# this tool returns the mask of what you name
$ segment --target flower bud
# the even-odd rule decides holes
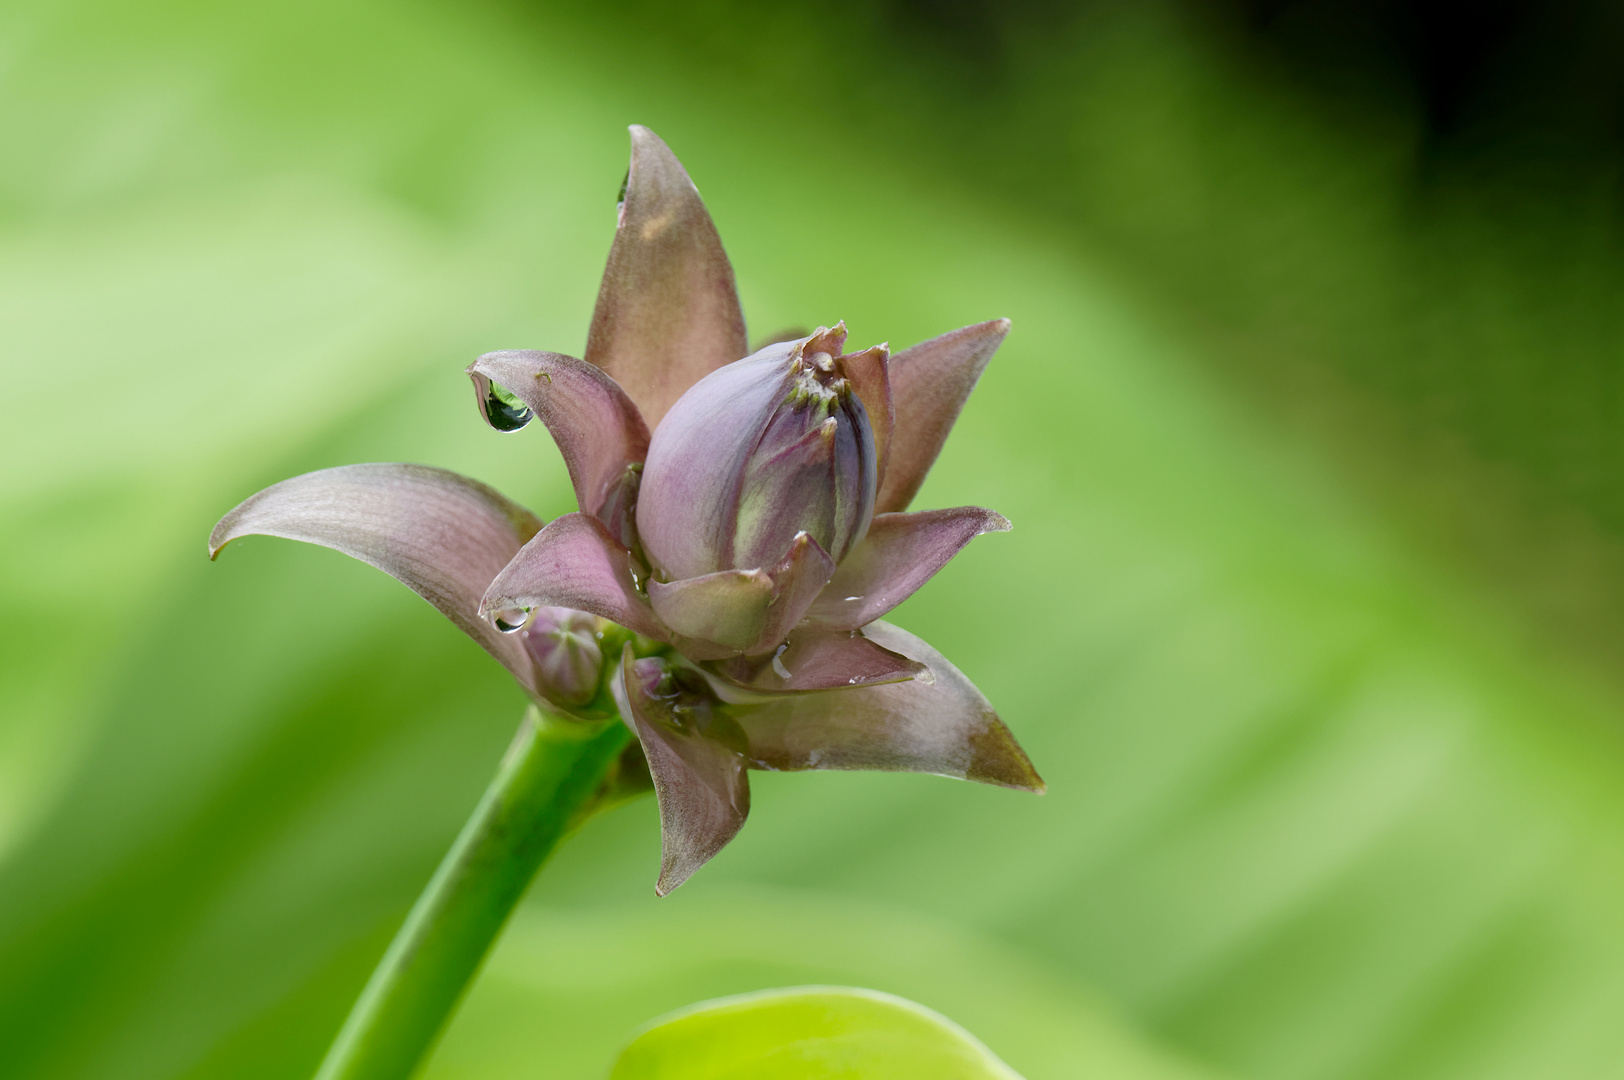
[[[868,416],[845,371],[839,354],[847,333],[842,325],[799,341],[774,344],[705,376],[676,402],[655,431],[648,452],[635,516],[645,552],[658,573],[673,581],[731,569],[754,569],[778,564],[799,532],[806,532],[837,562],[864,537],[873,514],[876,484],[876,450]]]
[[[566,708],[575,708],[589,704],[598,692],[603,664],[603,654],[597,639],[597,619],[586,612],[560,607],[537,607],[524,631],[526,646],[535,662],[538,689],[553,703]]]

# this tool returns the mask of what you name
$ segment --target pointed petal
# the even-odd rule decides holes
[[[835,561],[809,533],[801,532],[796,535],[785,558],[770,572],[775,592],[759,637],[748,650],[752,653],[766,652],[777,647],[799,623],[836,571]]]
[[[756,643],[761,636],[773,595],[772,577],[762,570],[726,570],[697,577],[666,583],[656,581],[649,584],[649,596],[655,612],[663,623],[684,638],[721,646],[725,653],[743,651]]]
[[[834,561],[807,532],[798,533],[782,561],[771,570],[729,570],[668,583],[651,582],[648,591],[656,615],[677,635],[680,651],[695,661],[771,653],[795,627],[836,569]]]
[[[890,353],[887,345],[882,344],[842,358],[843,370],[864,407],[874,439],[877,483],[882,491],[895,421],[895,411],[889,377]]]
[[[749,790],[742,734],[733,721],[716,711],[714,703],[701,688],[683,686],[681,674],[659,659],[635,660],[629,643],[623,654],[620,676],[628,722],[641,742],[655,788],[662,829],[662,867],[655,891],[662,897],[681,884],[735,836],[749,811]]]
[[[885,479],[876,502],[876,514],[905,510],[920,487],[978,378],[1010,329],[1009,319],[999,319],[959,329],[913,346],[892,356],[888,372],[896,418]]]
[[[646,457],[650,434],[635,405],[620,386],[602,369],[570,356],[534,350],[509,350],[484,354],[466,370],[474,382],[481,411],[489,423],[490,387],[493,382],[519,398],[549,429],[568,468],[581,510],[605,521],[614,533],[630,522],[623,512],[628,478],[635,484],[636,469]],[[624,534],[620,539],[630,547],[633,537]]]
[[[908,680],[928,670],[926,665],[875,643],[859,631],[835,631],[807,628],[791,633],[782,648],[766,656],[729,658],[710,665],[716,674],[748,690],[766,694],[839,689]]]
[[[876,621],[864,630],[879,645],[927,663],[931,678],[810,694],[788,695],[760,704],[734,707],[749,740],[749,754],[755,767],[777,770],[848,769],[927,772],[1041,793],[1044,784],[1006,726],[967,677],[921,640],[890,624]]]
[[[635,401],[651,430],[673,402],[704,374],[750,353],[732,271],[714,226],[688,174],[669,148],[647,128],[633,125],[630,169],[618,226],[594,312],[585,358],[608,372]]]
[[[813,622],[835,629],[856,629],[889,612],[924,584],[976,535],[1010,530],[1009,521],[993,511],[972,507],[908,513],[890,513],[874,517],[867,537],[849,554],[807,613]]]
[[[479,597],[502,568],[541,527],[540,519],[487,486],[445,470],[410,464],[359,464],[323,470],[285,480],[250,497],[220,520],[209,539],[211,559],[230,541],[249,534],[278,536],[333,548],[385,571],[422,596],[508,668],[528,689],[535,690],[533,664],[518,637],[502,634],[479,615]]]
[[[554,520],[519,551],[495,577],[480,602],[481,615],[507,608],[566,607],[602,616],[643,635],[663,640],[666,632],[637,588],[633,554],[596,518],[574,512]]]

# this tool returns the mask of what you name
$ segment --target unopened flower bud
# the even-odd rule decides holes
[[[524,632],[526,646],[535,662],[538,688],[553,703],[568,708],[580,707],[591,702],[598,692],[603,665],[603,654],[597,639],[597,619],[582,611],[559,607],[539,607],[534,610]]]
[[[847,333],[842,325],[802,340],[770,345],[701,379],[676,402],[657,428],[649,448],[636,513],[639,534],[654,568],[669,579],[685,579],[729,569],[751,569],[773,565],[783,558],[798,533],[806,532],[837,562],[865,535],[874,510],[877,454],[868,417],[839,356]]]

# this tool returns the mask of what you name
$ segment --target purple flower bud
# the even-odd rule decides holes
[[[535,662],[537,687],[544,696],[554,703],[567,709],[587,705],[597,695],[603,667],[603,655],[597,639],[597,620],[586,612],[560,607],[537,607],[531,614],[530,621],[523,631],[525,644]]]
[[[799,341],[774,344],[707,375],[680,397],[658,426],[649,447],[636,512],[637,528],[647,555],[658,573],[673,581],[726,570],[770,567],[783,560],[797,534],[805,532],[837,562],[865,536],[874,511],[877,472],[874,432],[839,353],[847,334],[843,324]]]

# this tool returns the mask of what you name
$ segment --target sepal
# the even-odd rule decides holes
[[[665,632],[639,587],[637,556],[617,540],[598,519],[579,512],[556,518],[519,551],[490,584],[478,606],[480,615],[487,618],[509,609],[529,610],[544,606],[572,608],[596,614],[655,640],[665,640]]]
[[[536,692],[534,665],[521,640],[500,632],[483,618],[479,599],[492,579],[541,528],[541,520],[486,485],[446,470],[414,464],[374,464],[342,466],[296,476],[260,491],[226,514],[213,529],[208,546],[211,559],[228,543],[246,534],[273,535],[332,548],[387,572],[424,598],[504,665],[529,691]]]
[[[621,543],[631,548],[635,543],[629,511],[635,499],[637,479],[649,445],[649,431],[631,398],[603,369],[567,355],[536,350],[507,350],[483,354],[468,369],[483,418],[497,430],[513,430],[527,422],[523,412],[516,413],[508,398],[515,399],[549,429],[568,468],[580,510],[602,519]]]
[[[892,355],[889,367],[890,386],[895,413],[895,425],[884,480],[876,501],[875,514],[906,510],[937,457],[964,404],[986,366],[1010,329],[1009,319],[998,319],[957,329]]]
[[[1045,786],[1022,749],[986,699],[966,676],[922,640],[890,624],[875,622],[864,633],[881,646],[924,662],[930,672],[912,680],[813,694],[787,695],[756,704],[734,706],[734,712],[749,739],[752,766],[772,770],[836,769],[925,772],[1042,793]]]
[[[680,885],[731,840],[747,818],[750,800],[744,734],[735,722],[722,711],[701,677],[662,658],[636,659],[629,643],[623,652],[620,676],[626,719],[642,745],[658,801],[662,833],[662,865],[655,892],[662,897]]]
[[[858,629],[889,612],[915,592],[977,535],[1010,530],[1010,521],[995,512],[977,506],[910,513],[892,513],[875,516],[866,538],[848,555],[807,613],[809,620],[832,629]]]
[[[706,374],[748,354],[747,339],[732,270],[712,220],[686,170],[662,140],[644,126],[631,126],[632,153],[616,234],[604,273],[586,347],[585,360],[606,370],[636,403],[646,423],[653,429],[680,395]]]

